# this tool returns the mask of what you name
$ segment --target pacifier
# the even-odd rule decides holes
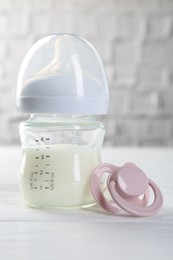
[[[97,166],[93,173],[91,177],[91,190],[94,197],[98,204],[105,210],[112,213],[118,213],[121,209],[136,216],[149,216],[154,215],[158,213],[163,204],[163,197],[161,192],[157,185],[151,180],[147,178],[146,174],[139,168],[135,164],[131,163],[127,163],[120,167],[108,163],[104,163]],[[107,188],[111,196],[113,201],[107,200],[103,194],[100,188],[100,178],[104,173],[108,173],[107,184]],[[153,202],[149,206],[150,192],[150,188],[154,194],[154,198]]]

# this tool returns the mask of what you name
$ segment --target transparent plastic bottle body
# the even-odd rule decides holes
[[[91,193],[90,186],[90,177],[94,169],[101,161],[101,149],[105,132],[104,125],[93,118],[89,116],[62,116],[49,114],[51,115],[32,115],[27,121],[20,123],[20,134],[23,151],[19,177],[20,189],[27,204],[34,207],[45,208],[57,207],[64,208],[70,208],[87,207],[96,203]],[[104,180],[101,180],[101,185],[104,185]]]

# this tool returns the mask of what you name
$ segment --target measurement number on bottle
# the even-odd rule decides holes
[[[30,173],[30,189],[35,190],[54,190],[55,188],[55,173],[50,170],[50,163],[51,157],[48,153],[48,151],[47,149],[51,147],[49,146],[43,146],[45,147],[40,146],[35,149],[34,157],[33,159],[35,163],[33,166],[34,166],[34,168]],[[42,137],[40,138],[35,140],[36,143],[43,142],[47,145],[50,140],[50,138],[48,137]]]
[[[39,170],[40,171],[31,172],[30,175],[30,189],[39,190],[54,190],[55,188],[55,176],[54,172]]]

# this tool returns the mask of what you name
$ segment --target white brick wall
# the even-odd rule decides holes
[[[106,123],[107,129],[105,140],[105,145],[152,145],[173,146],[173,0],[167,0],[55,0],[0,0],[0,121],[1,119],[0,127],[1,131],[0,140],[0,144],[4,144],[19,143],[18,124],[25,116],[17,114],[15,104],[15,90],[19,68],[23,58],[27,51],[36,40],[48,34],[55,32],[67,32],[81,35],[89,40],[95,47],[98,51],[105,65],[107,72],[111,95],[111,104],[108,116],[100,117]]]

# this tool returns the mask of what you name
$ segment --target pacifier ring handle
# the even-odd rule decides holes
[[[142,216],[144,217],[154,215],[158,213],[163,204],[163,197],[161,192],[157,185],[152,181],[153,180],[148,179],[148,183],[151,188],[152,188],[154,195],[154,200],[152,204],[146,207],[140,207],[130,203],[126,200],[117,192],[116,188],[116,184],[114,181],[110,181],[109,185],[108,186],[109,191],[113,199],[117,204],[119,207],[132,214],[136,216]]]
[[[102,192],[101,191],[99,183],[100,182],[100,178],[102,175],[103,174],[107,172],[108,173],[111,175],[112,173],[116,173],[119,167],[112,165],[108,163],[103,163],[96,167],[91,177],[90,188],[91,186],[91,191],[95,199],[100,206],[105,210],[112,213],[118,213],[120,210],[116,203],[109,202],[104,196]]]

